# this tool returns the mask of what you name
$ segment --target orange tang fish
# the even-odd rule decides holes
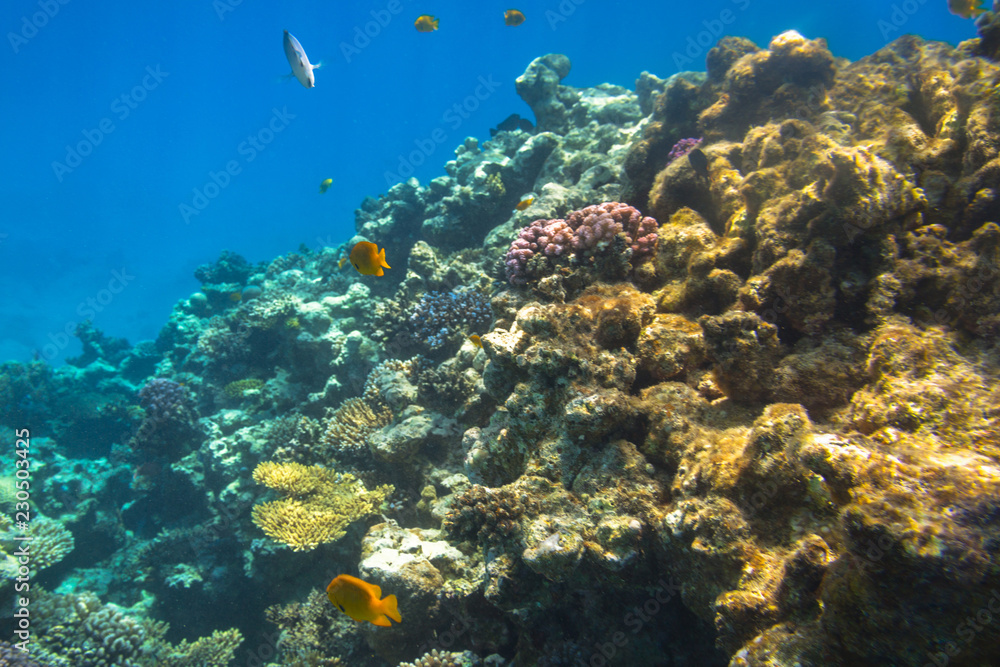
[[[385,248],[379,251],[376,244],[365,241],[361,241],[356,244],[351,251],[349,257],[352,264],[362,275],[371,275],[380,276],[384,275],[383,268],[391,268],[387,263],[385,256]]]
[[[327,587],[327,594],[331,603],[354,620],[359,622],[368,621],[377,626],[391,627],[389,618],[401,623],[401,617],[398,611],[396,595],[390,595],[381,600],[381,591],[379,587],[352,576],[341,574],[334,578]]]

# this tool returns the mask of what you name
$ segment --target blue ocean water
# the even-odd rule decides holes
[[[5,44],[0,50],[4,148],[0,179],[0,279],[7,289],[0,303],[0,359],[26,360],[35,353],[58,363],[79,349],[69,333],[84,318],[111,335],[137,340],[155,338],[176,300],[198,289],[192,271],[228,248],[256,262],[305,246],[339,245],[354,234],[353,212],[365,196],[376,196],[410,172],[424,183],[439,174],[465,136],[488,138],[488,129],[515,111],[530,118],[529,108],[516,96],[514,80],[534,57],[551,52],[566,53],[574,64],[566,84],[588,87],[605,81],[630,87],[643,69],[664,77],[683,69],[701,70],[708,47],[724,34],[743,35],[762,45],[787,28],[828,40],[834,55],[857,60],[906,32],[954,43],[975,36],[974,23],[949,14],[945,1],[795,3],[772,0],[714,0],[698,3],[650,3],[568,0],[519,4],[529,20],[514,29],[503,24],[504,3],[392,0],[345,3],[255,3],[232,0],[162,3],[8,0],[0,12]],[[322,61],[313,90],[281,78],[289,69],[280,43],[285,28],[299,39],[313,62]],[[441,29],[428,35],[416,32],[412,21],[423,12],[438,16]],[[333,178],[329,192],[319,195],[319,182]]]

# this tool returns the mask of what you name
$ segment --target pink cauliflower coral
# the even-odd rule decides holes
[[[538,253],[548,257],[558,257],[570,250],[583,253],[601,252],[608,247],[618,233],[624,233],[632,250],[632,261],[652,255],[656,249],[658,224],[655,219],[643,216],[636,208],[617,202],[610,202],[587,207],[569,214],[566,219],[537,220],[521,230],[517,238],[512,243],[505,257],[506,276],[512,285],[525,285],[528,280],[526,268],[529,260]]]

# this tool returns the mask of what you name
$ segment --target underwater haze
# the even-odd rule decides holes
[[[857,60],[907,31],[954,44],[975,34],[972,22],[950,14],[944,2],[791,3],[768,0],[726,0],[698,3],[645,3],[570,0],[521,4],[527,20],[517,28],[503,25],[503,4],[475,2],[255,3],[230,0],[169,3],[10,0],[2,10],[6,47],[0,50],[4,116],[4,160],[0,190],[6,208],[0,224],[0,279],[9,287],[0,307],[0,359],[26,360],[36,356],[58,364],[81,349],[71,333],[86,318],[108,334],[133,341],[155,338],[175,301],[198,289],[193,270],[229,249],[257,262],[305,246],[313,250],[346,242],[354,233],[354,212],[365,197],[376,197],[410,173],[424,183],[444,173],[443,165],[466,136],[489,139],[489,129],[514,112],[530,118],[532,113],[515,92],[514,80],[533,58],[548,53],[565,53],[574,64],[566,85],[616,84],[632,88],[642,70],[665,78],[683,69],[704,70],[706,49],[724,34],[742,35],[762,45],[784,29],[826,39],[834,56]],[[281,77],[290,69],[280,46],[283,29],[298,37],[312,62],[322,61],[313,90]],[[441,19],[437,32],[417,33],[412,21],[425,12]],[[334,182],[323,196],[317,186],[328,177]]]

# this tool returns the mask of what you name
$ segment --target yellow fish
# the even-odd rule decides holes
[[[518,211],[523,211],[529,207],[534,201],[534,198],[526,198],[518,203],[514,208]]]
[[[238,291],[236,292],[231,292],[229,295],[229,300],[235,303],[241,301],[242,297],[242,293]]]
[[[515,9],[511,9],[504,12],[505,26],[520,26],[526,19],[525,15],[520,11]]]
[[[344,255],[338,261],[338,270],[342,270],[349,260],[348,256]]]
[[[966,19],[973,18],[986,11],[986,7],[981,6],[981,0],[949,0],[948,5],[951,12]]]
[[[401,617],[398,610],[396,595],[390,595],[381,600],[381,591],[379,587],[349,575],[342,574],[334,578],[327,587],[327,594],[331,603],[354,620],[361,622],[368,621],[378,626],[391,627],[390,618],[401,623]]]
[[[431,32],[438,29],[439,19],[429,15],[422,15],[417,18],[414,24],[418,32]]]
[[[321,182],[319,189],[319,193],[321,194],[325,193],[333,182],[333,178],[328,178]]]
[[[469,336],[468,335],[468,339],[476,348],[481,349],[483,348],[483,344],[479,335],[474,334]]]
[[[362,275],[367,275],[384,276],[383,268],[391,268],[386,261],[384,247],[380,252],[376,244],[365,241],[361,241],[354,246],[349,256],[352,264]]]

